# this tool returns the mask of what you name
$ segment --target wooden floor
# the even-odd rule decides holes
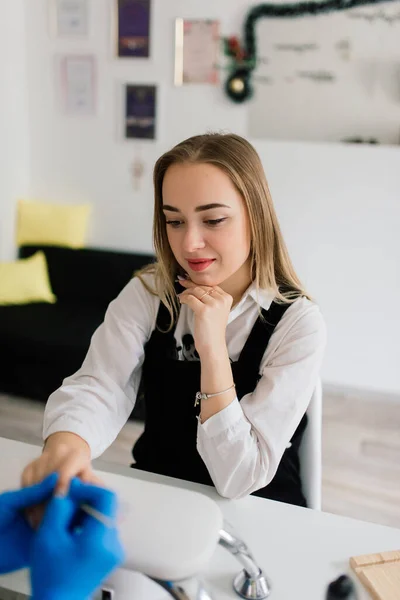
[[[387,401],[382,398],[375,399],[352,396],[324,394],[323,426],[323,510],[400,528],[400,402]]]
[[[375,399],[324,391],[323,429],[323,510],[330,512],[400,528],[400,404],[380,398]],[[40,445],[43,405],[37,402],[0,395],[0,436]],[[130,449],[142,430],[141,423],[128,422],[114,443],[103,455],[104,460],[128,465],[131,459]]]

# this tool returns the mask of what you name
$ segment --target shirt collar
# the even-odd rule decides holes
[[[244,293],[240,301],[231,311],[229,316],[228,323],[235,319],[238,315],[242,313],[249,304],[254,303],[258,305],[262,308],[268,310],[275,296],[274,292],[272,290],[264,289],[257,289],[255,283],[252,283],[247,289]]]
[[[254,301],[264,309],[268,310],[271,304],[275,297],[275,293],[270,289],[257,289],[255,283],[252,283],[246,292]]]

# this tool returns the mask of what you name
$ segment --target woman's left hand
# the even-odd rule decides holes
[[[178,296],[181,303],[189,306],[193,311],[195,315],[194,331],[193,334],[196,349],[201,358],[212,353],[217,353],[223,349],[226,349],[226,328],[230,311],[233,303],[233,298],[219,287],[200,286],[189,280],[180,280],[179,283],[187,289]]]

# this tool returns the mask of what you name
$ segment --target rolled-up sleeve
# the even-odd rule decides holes
[[[326,330],[323,318],[317,306],[308,302],[299,310],[293,306],[286,313],[282,320],[286,319],[290,326],[282,336],[285,323],[272,336],[260,368],[261,377],[253,392],[244,396],[239,403],[237,398],[227,407],[207,420],[204,424],[198,421],[197,448],[220,495],[230,498],[243,497],[267,485],[274,477],[283,454],[307,409],[318,380],[326,342]]]
[[[63,381],[62,386],[49,397],[44,413],[43,435],[44,441],[51,434],[61,431],[73,432],[83,438],[90,446],[92,459],[98,457],[112,443],[127,420],[134,406],[141,375],[141,370],[144,357],[144,346],[149,337],[154,326],[159,299],[148,292],[139,279],[135,277],[124,289],[121,293],[109,306],[103,323],[93,335],[88,352],[81,368]]]

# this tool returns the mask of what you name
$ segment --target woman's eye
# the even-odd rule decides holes
[[[171,226],[171,227],[175,228],[179,227],[182,223],[181,221],[169,221],[171,220],[167,221],[166,220],[166,224]]]
[[[216,226],[220,224],[226,220],[226,218],[220,218],[218,219],[214,219],[205,221],[206,224],[212,226]]]

